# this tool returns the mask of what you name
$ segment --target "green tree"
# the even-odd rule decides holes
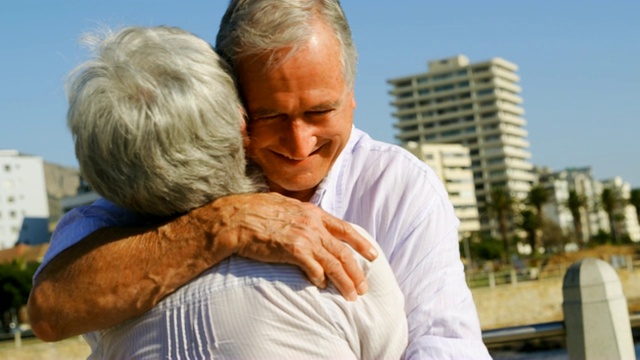
[[[490,191],[489,198],[487,202],[487,210],[490,216],[492,217],[497,221],[500,234],[503,244],[503,260],[506,260],[509,254],[509,234],[510,220],[514,213],[514,207],[515,203],[509,192],[502,187],[495,187]]]
[[[640,221],[640,188],[636,188],[631,190],[630,194],[629,203],[635,207],[638,220],[639,223]]]
[[[478,241],[474,241],[470,242],[470,251],[473,258],[480,260],[494,260],[500,258],[502,250],[498,240],[489,236],[487,237],[483,237]]]
[[[564,253],[565,246],[569,240],[562,229],[559,225],[550,221],[546,221],[542,226],[542,240],[546,245],[545,250],[545,254],[550,254],[555,252]]]
[[[537,218],[537,227],[533,233],[533,239],[531,239],[533,245],[535,245],[533,249],[537,248],[537,246],[540,242],[538,238],[539,229],[541,228],[544,222],[544,218],[543,207],[550,199],[551,195],[549,191],[541,185],[538,184],[533,186],[530,190],[527,196],[526,200],[526,204],[534,208],[536,212]]]
[[[584,235],[582,229],[582,223],[581,210],[586,209],[587,205],[587,199],[583,195],[579,195],[575,190],[570,190],[569,195],[564,205],[571,213],[573,218],[573,224],[579,247],[584,247],[585,243]]]
[[[531,253],[532,257],[535,257],[537,253],[537,247],[536,249],[537,241],[537,233],[540,226],[538,214],[533,211],[529,209],[526,209],[521,212],[520,216],[520,220],[518,223],[519,227],[527,234],[527,241],[531,248]]]
[[[611,231],[611,237],[614,244],[619,244],[619,237],[617,225],[618,221],[616,215],[620,206],[621,206],[623,201],[618,191],[613,188],[608,187],[602,190],[600,199],[602,208],[607,214],[609,220]]]
[[[38,264],[34,263],[25,264],[23,261],[15,261],[12,263],[4,264],[0,264],[0,315],[4,314],[12,309],[18,310],[22,306],[26,304],[28,299],[29,294],[32,288],[32,277],[36,269]]]

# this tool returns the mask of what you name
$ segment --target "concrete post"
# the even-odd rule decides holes
[[[21,332],[19,329],[15,329],[14,332],[14,344],[16,349],[22,348],[21,347],[22,345]]]
[[[563,283],[563,307],[567,340],[567,348],[570,359],[635,359],[634,349],[628,310],[626,299],[623,293],[621,283],[615,270],[607,263],[599,259],[587,258],[573,264],[566,272]]]

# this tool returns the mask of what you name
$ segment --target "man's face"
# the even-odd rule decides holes
[[[309,200],[318,184],[327,174],[347,142],[351,131],[355,101],[351,88],[347,87],[343,78],[340,47],[334,35],[323,27],[319,27],[317,32],[310,40],[307,46],[276,68],[265,71],[266,55],[240,60],[236,67],[241,89],[247,108],[250,139],[247,155],[263,169],[271,190],[305,201]]]

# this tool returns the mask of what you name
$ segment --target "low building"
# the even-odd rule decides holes
[[[40,157],[21,154],[15,150],[0,150],[0,249],[10,248],[18,244],[40,244],[49,241],[49,213],[48,200],[46,188],[43,161]]]
[[[409,151],[426,163],[436,172],[444,184],[454,208],[456,214],[460,221],[459,233],[461,239],[469,237],[471,233],[480,230],[480,226],[478,210],[474,187],[473,174],[471,168],[471,159],[469,153],[469,149],[464,146],[457,144],[424,144],[420,145],[414,142],[410,142],[404,146]]]

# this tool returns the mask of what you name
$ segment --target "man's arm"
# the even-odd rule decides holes
[[[449,202],[445,201],[435,201],[425,217],[415,219],[417,224],[404,243],[403,249],[399,251],[395,266],[402,275],[398,280],[405,296],[409,333],[409,343],[405,355],[407,359],[489,359],[490,357],[482,340],[479,321],[472,295],[466,283],[463,266],[460,260],[458,237],[458,221]]]
[[[312,205],[271,193],[238,195],[222,198],[159,226],[131,228],[105,228],[98,230],[51,260],[36,277],[28,306],[33,332],[45,341],[55,341],[74,335],[106,328],[144,313],[165,296],[228,256],[235,254],[262,261],[295,264],[303,270],[314,284],[322,287],[326,286],[325,274],[338,288],[345,297],[352,299],[366,291],[364,276],[343,240],[369,260],[376,258],[375,249],[349,225]]]

